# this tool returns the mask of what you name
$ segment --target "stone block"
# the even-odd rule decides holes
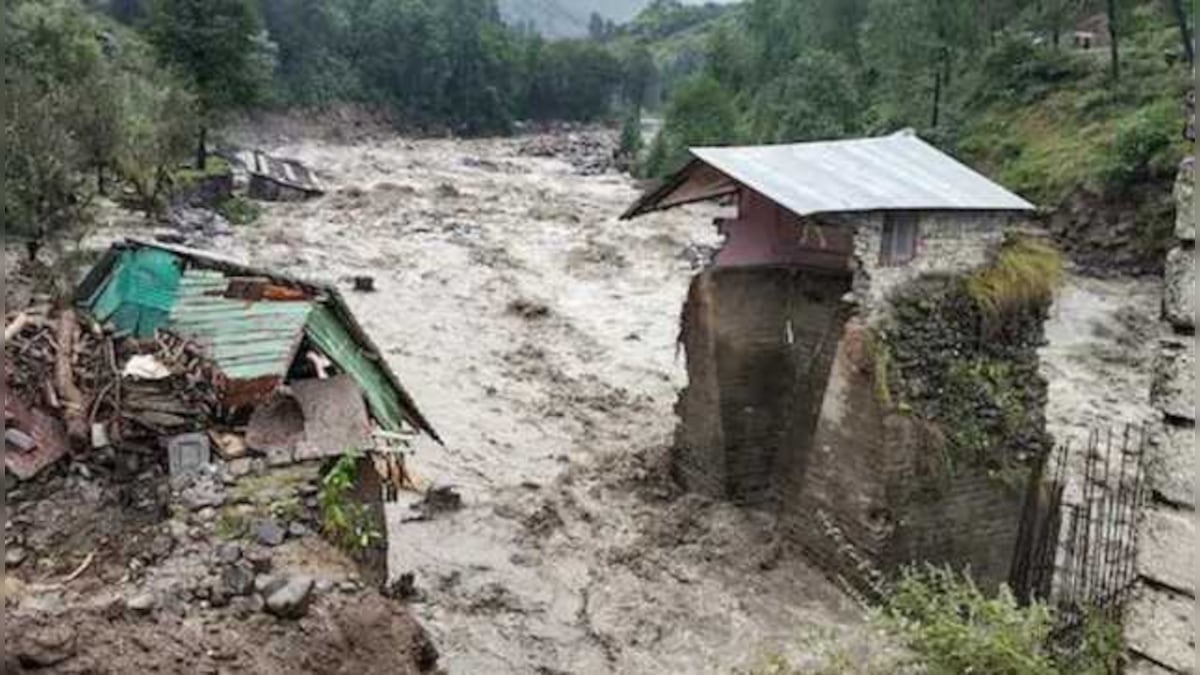
[[[1197,293],[1195,267],[1196,259],[1194,248],[1177,247],[1168,253],[1164,273],[1164,290],[1163,313],[1165,319],[1174,327],[1184,329],[1195,328],[1196,300]]]
[[[1128,648],[1136,654],[1142,654],[1179,672],[1194,673],[1196,661],[1195,639],[1191,624],[1196,601],[1186,596],[1144,586],[1127,608],[1125,636]]]
[[[1181,164],[1177,177],[1174,190],[1174,194],[1176,209],[1176,223],[1175,236],[1180,240],[1195,242],[1196,220],[1194,206],[1194,158],[1188,156]]]
[[[1174,505],[1196,507],[1197,478],[1200,474],[1200,450],[1197,443],[1197,433],[1195,427],[1180,427],[1167,425],[1156,439],[1154,447],[1148,450],[1146,469],[1151,488],[1159,500],[1169,502]]]
[[[176,436],[167,440],[167,449],[170,475],[174,477],[198,473],[211,462],[211,454],[208,436],[202,433],[190,433]]]
[[[1148,509],[1139,538],[1138,568],[1141,576],[1155,583],[1195,594],[1195,573],[1191,563],[1196,533],[1196,513],[1164,507]]]
[[[1151,404],[1167,415],[1178,419],[1196,421],[1196,392],[1194,374],[1194,340],[1169,338],[1161,341],[1159,351],[1155,360],[1151,396]]]

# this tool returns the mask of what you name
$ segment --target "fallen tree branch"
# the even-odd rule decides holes
[[[87,420],[87,408],[82,391],[77,386],[74,379],[73,364],[74,345],[78,326],[74,309],[64,309],[59,318],[57,337],[58,348],[56,352],[55,367],[55,382],[61,402],[69,436],[75,445],[81,445],[87,440],[90,430]]]
[[[30,322],[30,316],[25,312],[20,312],[5,329],[4,334],[5,343],[11,340]]]

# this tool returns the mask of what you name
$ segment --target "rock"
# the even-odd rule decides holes
[[[1151,581],[1157,586],[1164,586],[1194,595],[1195,587],[1194,567],[1191,563],[1192,547],[1180,543],[1196,541],[1195,513],[1180,512],[1170,508],[1148,508],[1144,514],[1144,520],[1140,528],[1138,546],[1138,571],[1142,577]]]
[[[1128,647],[1133,651],[1150,657],[1180,673],[1190,672],[1195,663],[1195,636],[1192,627],[1192,617],[1195,607],[1195,601],[1184,596],[1142,585],[1137,597],[1130,602],[1125,615],[1125,636]]]
[[[221,575],[222,590],[232,597],[237,597],[250,594],[254,590],[256,578],[254,572],[249,563],[241,562],[225,567]]]
[[[229,565],[238,561],[242,556],[242,549],[239,544],[232,542],[228,542],[222,544],[217,547],[215,557],[220,564]]]
[[[228,606],[231,600],[231,596],[227,592],[222,585],[218,584],[211,587],[209,599],[209,605],[214,608],[222,608]]]
[[[165,558],[171,554],[175,544],[174,538],[170,535],[166,534],[160,534],[155,536],[150,545],[150,554],[156,560],[160,560]]]
[[[158,602],[156,596],[150,592],[142,592],[128,599],[125,604],[128,609],[135,612],[144,614],[153,611],[157,606]]]
[[[19,567],[26,559],[28,555],[28,551],[24,548],[19,546],[6,547],[5,558],[5,567]]]
[[[1170,417],[1194,422],[1196,417],[1196,406],[1194,368],[1193,340],[1163,339],[1160,344],[1160,348],[1154,364],[1153,382],[1151,388],[1151,404]]]
[[[1177,247],[1168,253],[1164,273],[1164,285],[1163,316],[1174,328],[1187,330],[1194,328],[1197,307],[1196,302],[1197,289],[1195,267],[1196,257],[1194,248]]]
[[[274,519],[262,519],[257,521],[252,525],[251,530],[253,536],[257,542],[263,545],[273,547],[282,544],[285,538],[285,531]]]
[[[75,629],[64,623],[58,623],[48,627],[39,629],[26,636],[21,636],[17,645],[17,659],[23,666],[31,668],[45,668],[59,664],[74,656],[77,650],[77,641]]]
[[[233,599],[230,604],[231,609],[238,618],[245,620],[262,611],[264,606],[264,602],[262,598],[254,593],[243,597],[238,597]]]
[[[1194,192],[1194,158],[1189,156],[1183,160],[1177,175],[1174,192],[1176,208],[1176,221],[1175,236],[1182,241],[1194,242],[1196,238],[1196,221],[1193,198]]]
[[[342,581],[337,586],[339,592],[346,594],[353,594],[358,592],[361,588],[357,582],[351,581]]]
[[[1146,463],[1147,478],[1157,500],[1181,507],[1196,507],[1196,482],[1200,469],[1200,449],[1196,442],[1196,432],[1194,428],[1166,425],[1162,433],[1157,438]]]
[[[399,577],[387,585],[383,590],[383,594],[387,597],[394,599],[408,600],[417,597],[417,590],[415,584],[415,574],[412,572],[406,572],[399,575]]]
[[[441,486],[428,489],[419,507],[427,515],[450,511],[455,511],[462,508],[462,498],[453,486]]]
[[[269,613],[280,618],[289,619],[295,619],[304,616],[307,612],[314,586],[314,580],[310,577],[301,575],[290,578],[287,582],[266,596],[265,603],[265,610]]]
[[[245,558],[250,564],[253,570],[258,574],[265,574],[270,572],[272,568],[272,555],[269,551],[261,549],[255,549],[244,553]]]
[[[221,483],[210,478],[205,478],[194,481],[180,492],[180,500],[183,506],[190,511],[198,511],[207,507],[215,508],[223,505],[225,501],[224,487]]]
[[[261,595],[268,596],[287,583],[288,579],[285,575],[262,574],[255,577],[253,586],[255,591]]]
[[[326,578],[322,578],[315,581],[314,588],[314,592],[321,595],[327,594],[333,590],[335,585],[331,579]]]
[[[304,524],[297,521],[294,521],[288,524],[287,532],[288,536],[294,538],[301,538],[306,536],[311,533]]]
[[[252,461],[250,458],[242,457],[225,462],[225,470],[227,475],[233,478],[240,478],[250,474],[253,468]]]

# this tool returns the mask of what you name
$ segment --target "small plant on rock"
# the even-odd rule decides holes
[[[367,506],[354,501],[350,494],[354,484],[360,453],[352,451],[341,456],[321,481],[318,498],[323,532],[337,545],[352,553],[359,553],[369,549],[382,540],[383,535],[373,523]]]

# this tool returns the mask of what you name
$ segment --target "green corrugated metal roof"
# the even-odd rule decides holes
[[[201,345],[225,375],[232,379],[249,379],[267,376],[282,376],[286,374],[303,333],[305,323],[314,306],[313,301],[251,301],[227,298],[206,294],[224,292],[228,281],[222,272],[191,268],[182,276],[176,302],[170,314],[166,328]]]
[[[122,251],[110,270],[105,283],[84,302],[97,321],[112,323],[120,332],[142,338],[150,337],[165,321],[175,299],[181,276],[182,263],[176,256],[166,251],[146,248]]]

